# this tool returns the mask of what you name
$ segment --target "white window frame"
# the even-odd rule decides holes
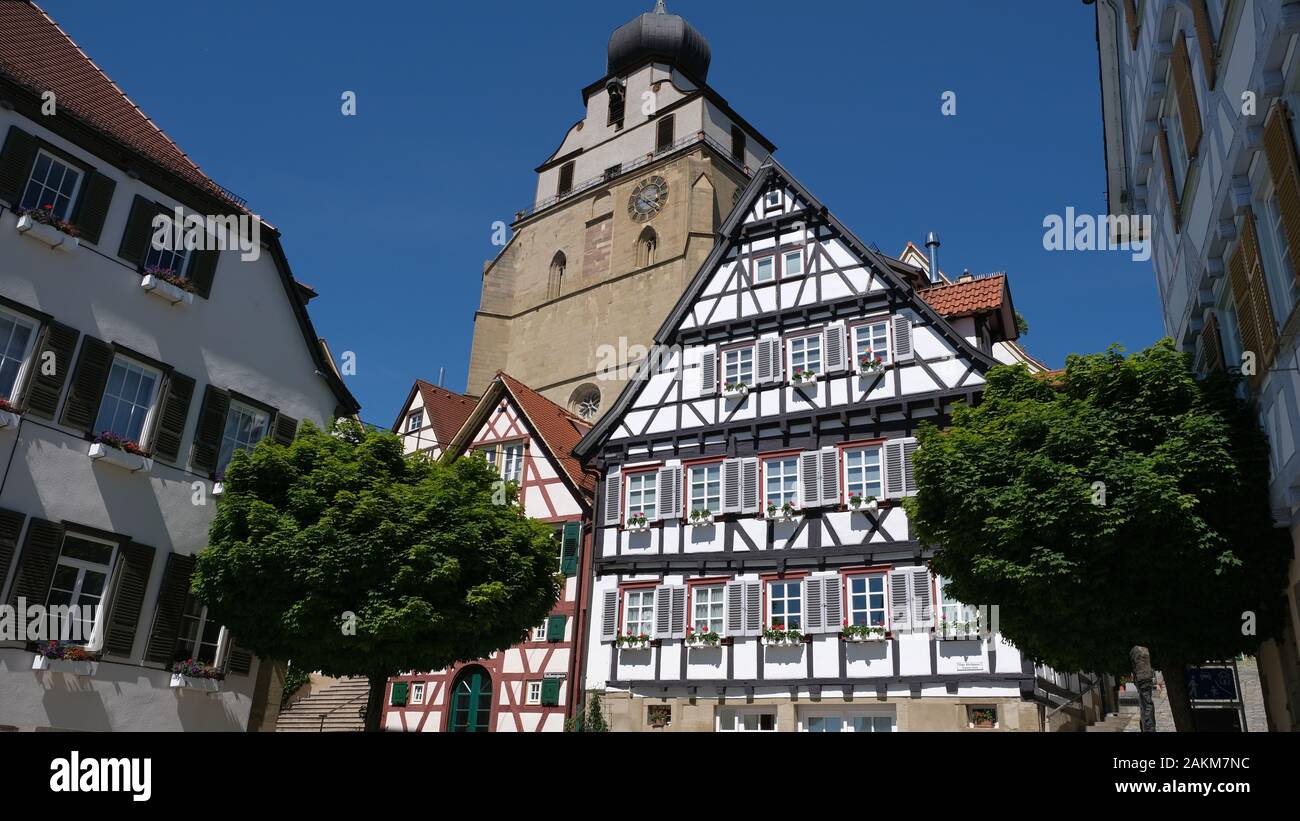
[[[623,635],[654,635],[654,617],[655,589],[647,587],[623,590]],[[635,621],[631,618],[635,607],[637,617]],[[637,630],[632,629],[633,624],[637,625]]]
[[[412,433],[418,431],[423,428],[423,414],[422,410],[413,410],[407,417],[406,433]]]
[[[774,605],[778,598],[775,594],[774,588],[778,585],[783,586],[782,595],[779,600],[784,603],[784,608],[787,612],[781,614],[779,620],[784,630],[795,630],[804,631],[806,626],[804,616],[803,596],[806,578],[773,580],[767,582],[765,599],[766,619],[763,625],[765,629],[778,622],[778,617],[774,610]],[[799,613],[795,614],[799,621],[798,626],[791,626],[790,621],[789,604],[798,602]],[[797,592],[791,596],[790,589],[791,584],[797,587]]]
[[[791,336],[786,339],[787,375],[792,380],[797,366],[815,374],[821,375],[825,364],[824,358],[823,335],[819,333],[803,333]],[[795,358],[796,354],[795,347],[796,343],[802,343],[802,349],[799,353],[803,358],[803,363],[796,363]],[[811,368],[807,365],[812,358],[810,353],[814,345],[816,350],[816,368]]]
[[[49,158],[52,167],[55,163],[65,169],[64,176],[70,171],[76,174],[76,181],[68,198],[67,213],[58,213],[57,208],[53,209],[56,217],[66,221],[70,220],[76,205],[79,192],[86,175],[83,169],[43,148],[39,148],[25,180],[22,191],[19,196],[20,204],[26,200],[28,190],[35,181],[34,175],[42,157]],[[34,210],[41,207],[39,197],[34,205],[20,207]],[[44,181],[40,182],[42,192],[50,190]],[[47,170],[46,181],[49,178]]]
[[[760,502],[761,508],[765,511],[772,502],[779,508],[787,501],[797,509],[799,505],[799,489],[800,485],[799,464],[799,454],[790,454],[762,459],[761,495]],[[768,479],[772,477],[772,466],[778,464],[782,467],[776,476],[783,482],[778,497],[772,497]],[[789,473],[790,463],[793,463],[793,473]],[[787,490],[786,484],[791,485]],[[789,480],[793,475],[793,482]]]
[[[539,679],[537,680],[530,680],[526,682],[526,697],[525,704],[529,706],[540,706],[542,698],[543,681]]]
[[[416,705],[423,705],[425,698],[425,682],[411,682],[408,704],[413,706]]]
[[[687,511],[688,515],[696,509],[706,509],[715,516],[721,512],[722,498],[722,461],[714,462],[690,466],[687,471],[687,486],[688,496]],[[709,478],[708,474],[710,470],[717,471],[716,483],[718,492],[715,496],[708,494],[708,486],[716,481]],[[704,477],[701,481],[696,480],[696,471],[704,472]],[[697,495],[696,484],[702,486],[703,490]]]
[[[153,244],[153,237],[152,232],[142,268],[147,269],[153,267],[163,268],[170,271],[177,276],[188,278],[188,268],[190,261],[190,249],[186,247],[183,239],[180,247],[168,248],[156,248]],[[169,244],[175,242],[174,228],[172,233],[168,235],[172,237]]]
[[[841,471],[842,471],[841,483],[843,490],[843,502],[847,505],[849,497],[853,494],[853,487],[854,483],[850,475],[851,470],[857,469],[862,471],[861,489],[860,494],[864,500],[869,496],[873,496],[878,500],[884,499],[884,490],[885,484],[883,443],[861,444],[842,447]],[[876,493],[869,492],[866,471],[870,466],[865,459],[867,452],[875,451],[876,464],[879,478],[876,482]],[[857,468],[850,465],[850,455],[859,452],[864,453],[863,465]]]
[[[756,375],[756,345],[751,345],[734,348],[724,349],[722,353],[721,381],[724,386],[731,383],[728,373],[734,368],[736,372],[736,379],[748,386],[754,386]],[[743,360],[744,353],[748,353],[748,365],[746,366]],[[748,373],[748,379],[743,378],[747,367]],[[734,354],[735,360],[733,365],[732,358]]]
[[[111,603],[114,579],[120,548],[118,543],[79,532],[70,531],[63,534],[54,573],[50,578],[50,586],[46,593],[44,605],[49,608],[51,597],[55,590],[54,583],[60,566],[77,569],[77,576],[69,595],[69,607],[78,607],[87,571],[104,573],[105,581],[96,606],[95,617],[88,630],[83,630],[81,640],[66,642],[73,644],[88,644],[96,634],[101,634],[105,616]],[[107,564],[68,556],[64,554],[70,538],[111,548]]]
[[[535,626],[531,632],[531,640],[534,642],[545,642],[547,638],[548,623],[545,621],[539,626]]]
[[[890,628],[890,608],[888,579],[886,571],[845,573],[844,578],[844,601],[843,612],[849,625],[858,625],[877,626],[888,632]],[[866,609],[861,611],[854,606],[854,595],[866,596]],[[864,582],[864,592],[859,594],[854,593],[853,583],[860,580]],[[881,603],[879,608],[872,607],[871,600],[872,595],[879,595]],[[880,582],[880,590],[878,594],[872,591],[870,584],[874,579]],[[871,620],[872,614],[878,610],[880,618],[878,623]],[[866,621],[858,622],[856,616],[858,612],[864,613]]]
[[[764,206],[767,211],[781,209],[783,205],[783,194],[778,190],[767,192],[764,197]]]
[[[1276,197],[1276,190],[1269,174],[1265,169],[1251,180],[1255,195],[1252,204],[1256,213],[1256,230],[1270,306],[1275,324],[1286,322],[1288,306],[1294,305],[1300,288],[1290,270],[1291,266],[1289,247]]]
[[[836,718],[840,720],[843,728],[837,732],[858,732],[853,728],[855,719],[870,719],[874,724],[877,720],[884,719],[890,722],[890,732],[897,732],[897,721],[896,716],[892,711],[876,710],[824,708],[804,708],[799,711],[799,732],[817,732],[810,728],[812,718]]]
[[[782,264],[782,277],[791,276],[791,277],[804,275],[804,254],[802,250],[788,250],[783,252],[781,256]],[[790,262],[792,258],[797,261],[798,267],[797,271],[790,271]]]
[[[658,470],[648,470],[624,474],[624,522],[628,521],[634,513],[644,514],[648,522],[655,520],[658,508],[657,487]],[[646,503],[646,496],[650,496],[650,502]]]
[[[769,283],[775,281],[777,265],[775,254],[755,257],[754,262],[754,266],[753,283],[758,284]],[[767,276],[762,276],[761,268],[765,262],[771,267]]]
[[[126,368],[134,368],[154,377],[146,415],[139,436],[134,440],[142,449],[150,439],[158,411],[160,390],[163,374],[159,369],[141,362],[129,356],[119,353],[113,358],[109,371],[109,381],[111,381],[112,370],[121,362]],[[104,409],[104,403],[109,397],[107,381],[96,412],[95,435],[111,428],[99,425],[98,420]]]
[[[16,327],[20,326],[28,328],[29,336],[15,375],[13,384],[7,395],[0,392],[0,397],[11,402],[15,401],[24,384],[31,366],[36,339],[40,332],[41,325],[37,320],[15,311],[0,306],[0,315],[14,323]],[[3,347],[0,347],[0,366],[9,358],[3,351],[8,345],[8,340],[3,340]]]
[[[1164,123],[1170,149],[1170,164],[1174,171],[1174,188],[1176,197],[1181,204],[1183,197],[1184,189],[1190,170],[1190,159],[1186,146],[1186,138],[1182,128],[1181,112],[1173,79],[1172,62],[1166,72],[1165,80],[1167,85],[1167,92],[1161,106],[1160,116]]]
[[[872,353],[879,355],[872,342],[872,337],[878,336],[877,329],[883,328],[884,354],[881,358],[883,367],[892,364],[893,349],[892,330],[892,323],[890,317],[887,316],[868,320],[853,326],[852,331],[852,367],[855,371],[859,366],[859,360],[863,353],[863,335],[871,349]]]
[[[726,615],[725,606],[726,584],[720,583],[716,584],[696,585],[691,586],[691,602],[689,623],[697,633],[710,631],[702,628],[697,612],[698,607],[703,606],[711,609],[714,605],[722,607],[719,615],[715,617],[708,615],[704,616],[707,627],[713,627],[713,622],[718,622],[715,631],[719,636],[726,636],[725,627]],[[706,593],[705,600],[700,602],[700,593]]]
[[[500,445],[501,454],[500,463],[501,477],[504,481],[522,484],[523,472],[523,465],[525,457],[525,443],[521,441],[505,442]]]
[[[968,623],[977,619],[978,615],[978,608],[961,602],[947,595],[944,588],[948,580],[938,575],[934,576],[935,602],[934,612],[935,616],[934,622],[936,627],[946,620],[949,625]]]
[[[202,655],[198,651],[203,645],[209,643],[203,641],[203,636],[210,620],[209,616],[208,607],[200,602],[200,608],[194,642],[187,657],[197,659]],[[219,626],[213,657],[212,665],[219,668],[224,663],[228,632],[224,626]],[[179,656],[178,651],[182,643],[188,640],[183,636],[185,619],[192,618],[183,609],[181,618],[182,628],[177,637],[177,641],[173,653]],[[186,610],[192,598],[188,597],[185,604]]]
[[[271,414],[268,410],[231,398],[223,428],[218,453],[217,474],[223,474],[235,452],[241,450],[250,451],[264,438],[270,434],[271,426]],[[232,418],[238,414],[245,414],[255,419],[262,419],[262,435],[259,439],[245,443],[240,443],[239,439],[229,437],[226,432],[229,428]],[[225,455],[227,440],[234,443],[229,455]]]
[[[718,707],[715,713],[715,732],[779,732],[779,721],[778,710],[774,707],[752,708],[726,707]],[[749,715],[758,716],[757,724],[761,724],[762,716],[770,715],[772,720],[770,729],[762,729],[761,726],[754,729],[745,729],[744,724],[744,717]],[[723,715],[726,711],[732,713],[734,717],[733,727],[729,729],[723,728]]]

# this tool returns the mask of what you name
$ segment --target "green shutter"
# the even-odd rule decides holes
[[[158,427],[154,443],[153,454],[170,462],[176,462],[178,457],[196,380],[173,371],[168,377],[165,397],[161,405]]]
[[[157,601],[154,621],[146,651],[146,659],[153,662],[172,663],[186,600],[189,593],[195,562],[194,556],[173,553],[168,556]]]
[[[566,522],[563,528],[561,558],[561,572],[565,575],[571,577],[577,575],[578,559],[581,536],[581,522]]]
[[[547,622],[547,642],[559,642],[564,640],[567,617],[562,615],[549,616]]]
[[[206,389],[199,417],[192,454],[192,466],[196,471],[210,473],[216,470],[220,452],[220,446],[230,402],[229,394],[209,384]]]
[[[143,602],[151,573],[155,554],[154,548],[133,542],[123,545],[124,564],[122,575],[110,603],[111,609],[107,622],[105,652],[122,657],[131,657]]]
[[[45,604],[57,561],[62,545],[64,530],[62,525],[41,519],[32,518],[16,571],[9,603],[15,606],[19,597],[24,598],[28,604]]]
[[[105,386],[115,357],[112,347],[99,339],[87,336],[83,340],[77,363],[72,376],[62,418],[63,423],[89,434],[96,432],[92,430],[97,417]]]
[[[26,410],[36,416],[50,420],[54,419],[65,380],[72,366],[72,360],[80,333],[75,329],[57,322],[51,321],[46,323],[32,366],[33,374],[27,388]]]
[[[15,126],[11,126],[0,154],[0,199],[6,200],[12,209],[17,209],[24,189],[27,183],[38,148],[38,143],[33,135]]]
[[[407,703],[409,684],[405,682],[393,682],[390,700],[390,705],[397,706],[405,706]]]
[[[118,256],[129,263],[138,270],[142,270],[154,231],[152,223],[154,217],[164,211],[160,205],[137,194],[133,200],[124,234],[119,247]]]
[[[542,706],[559,706],[559,699],[560,687],[562,679],[556,678],[548,678],[543,681],[541,701]]]
[[[85,183],[78,207],[76,217],[73,221],[77,226],[83,239],[95,244],[99,243],[102,231],[111,203],[116,184],[114,180],[94,170]]]

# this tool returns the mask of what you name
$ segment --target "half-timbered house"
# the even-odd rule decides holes
[[[597,479],[572,456],[572,449],[589,429],[589,425],[510,376],[499,372],[457,433],[444,440],[443,460],[474,454],[496,466],[504,483],[514,483],[525,514],[555,526],[557,571],[566,576],[561,596],[545,621],[529,630],[520,643],[486,658],[464,662],[434,673],[410,673],[395,677],[389,684],[383,727],[392,731],[511,732],[562,731],[566,717],[581,703],[581,687],[577,687],[581,641],[584,630],[579,604],[586,594],[590,551],[583,549]]]
[[[937,283],[917,266],[886,257],[860,241],[780,165],[770,160],[758,171],[720,231],[717,245],[655,337],[659,349],[575,452],[600,473],[585,686],[604,691],[604,705],[615,730],[862,731],[986,728],[1039,730],[1035,668],[990,628],[990,614],[948,598],[927,565],[934,549],[916,540],[900,502],[915,491],[911,465],[917,427],[926,420],[943,426],[954,403],[977,401],[997,345],[1016,340],[1017,327],[1006,275]]]

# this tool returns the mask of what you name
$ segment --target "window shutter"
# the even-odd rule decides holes
[[[165,566],[157,601],[155,614],[146,651],[146,661],[168,663],[172,662],[179,633],[186,600],[188,596],[195,563],[195,556],[170,553]]]
[[[210,298],[211,291],[215,276],[215,272],[220,256],[220,251],[215,249],[196,251],[189,267],[189,278],[195,286],[196,293],[201,297],[206,299]]]
[[[826,633],[839,633],[844,620],[841,583],[840,576],[822,578]]]
[[[911,628],[911,611],[909,591],[911,586],[911,574],[906,568],[893,570],[889,575],[890,597],[890,616],[891,630],[897,631]]]
[[[1136,50],[1137,46],[1140,26],[1140,21],[1136,4],[1136,0],[1125,0],[1125,15],[1129,36],[1131,48]]]
[[[614,641],[617,637],[618,619],[619,591],[616,589],[603,591],[600,628],[600,640],[606,642]]]
[[[0,198],[6,200],[12,209],[17,209],[28,180],[38,149],[38,142],[33,135],[15,126],[11,126],[0,154]]]
[[[1214,90],[1216,79],[1215,45],[1206,0],[1190,0],[1198,45],[1209,90]]]
[[[802,586],[803,594],[803,632],[809,634],[818,634],[826,632],[826,626],[824,604],[824,589],[821,578],[806,578]]]
[[[744,618],[744,600],[745,582],[733,581],[725,584],[724,617],[725,631],[728,636],[746,636]]]
[[[818,507],[821,502],[821,483],[819,474],[820,460],[820,453],[816,451],[805,451],[799,455],[799,492],[800,508],[807,509]]]
[[[754,636],[760,635],[763,629],[762,598],[762,582],[745,582],[745,600],[744,619],[745,635]]]
[[[660,586],[655,588],[654,595],[654,620],[652,638],[659,639],[669,638],[672,632],[671,613],[671,588],[667,586]]]
[[[62,525],[42,519],[32,518],[19,559],[8,604],[16,606],[18,598],[24,598],[27,604],[45,604],[57,560],[61,549],[64,532]]]
[[[607,526],[617,526],[620,521],[621,497],[621,472],[617,469],[605,479],[603,505],[603,524]]]
[[[887,499],[901,498],[905,493],[905,469],[903,463],[902,444],[901,440],[891,440],[884,443],[883,447],[884,475],[884,494]]]
[[[27,389],[26,410],[34,415],[49,420],[54,420],[65,379],[72,366],[73,356],[80,333],[75,329],[57,322],[49,321],[43,330],[40,343],[35,348],[37,353],[32,365],[33,374]],[[52,372],[46,374],[44,364],[48,358],[52,366]]]
[[[561,572],[566,576],[571,577],[577,574],[578,557],[581,544],[581,522],[567,522],[563,525],[561,555]]]
[[[211,473],[216,470],[220,451],[220,447],[230,403],[229,394],[209,384],[205,390],[203,402],[200,412],[192,450],[191,462],[195,471]]]
[[[1274,183],[1276,202],[1282,218],[1283,230],[1289,246],[1288,255],[1292,266],[1293,276],[1300,277],[1300,172],[1297,167],[1297,152],[1288,109],[1284,102],[1278,101],[1269,114],[1265,124],[1264,145],[1271,177]],[[1203,5],[1203,0],[1199,0],[1192,5]]]
[[[671,590],[671,638],[684,638],[685,634],[687,590],[686,586],[673,586]]]
[[[819,453],[820,461],[819,468],[821,491],[821,505],[826,506],[837,506],[840,502],[840,485],[839,454],[838,449],[834,447],[821,448]]]
[[[847,340],[845,327],[842,321],[828,324],[823,333],[824,369],[826,373],[832,373],[844,371],[847,366],[846,348]]]
[[[178,457],[194,389],[196,383],[192,378],[176,372],[168,374],[166,394],[163,401],[153,448],[154,455],[170,462],[176,462]]]
[[[103,174],[92,170],[84,184],[74,221],[83,239],[98,245],[116,185],[115,181]]]
[[[725,513],[741,512],[742,468],[740,459],[728,459],[723,462],[721,472],[721,491],[720,512]]]
[[[133,199],[126,226],[118,251],[118,256],[129,263],[138,270],[142,269],[154,234],[153,220],[155,216],[165,212],[159,204],[137,194]]]
[[[1257,388],[1263,376],[1271,365],[1276,343],[1276,328],[1262,267],[1253,211],[1247,207],[1244,216],[1240,239],[1228,265],[1229,281],[1236,307],[1238,324],[1243,350],[1256,353],[1256,374],[1250,381]]]
[[[740,460],[740,513],[756,513],[760,511],[761,504],[758,483],[758,459],[754,457],[749,457]]]
[[[930,571],[925,567],[916,567],[911,569],[909,576],[911,582],[912,610],[912,626],[916,628],[927,628],[933,626],[934,622],[933,607],[933,600]]]
[[[708,396],[715,395],[718,391],[719,376],[718,371],[718,350],[716,346],[710,346],[703,349],[701,357],[701,362],[699,371],[700,377],[699,396]]]
[[[227,659],[226,670],[227,674],[244,675],[248,675],[251,669],[253,655],[251,651],[240,647],[236,645],[232,645]]]
[[[781,382],[783,373],[782,341],[779,336],[768,336],[760,339],[756,342],[755,363],[755,381],[760,384]]]
[[[1184,134],[1188,159],[1196,157],[1202,133],[1202,128],[1199,105],[1192,79],[1189,53],[1185,33],[1180,32],[1174,44],[1172,59],[1173,77],[1178,100],[1179,115]]]
[[[1181,220],[1179,204],[1179,196],[1175,186],[1172,156],[1169,143],[1167,129],[1162,122],[1160,129],[1161,151],[1163,159],[1164,172],[1167,194],[1169,200],[1175,233],[1180,233]]]
[[[408,694],[409,684],[406,682],[393,682],[390,697],[390,706],[406,706],[408,699]]]
[[[546,637],[548,642],[562,642],[565,638],[565,634],[567,618],[563,615],[548,616]]]
[[[17,550],[18,542],[26,517],[25,513],[0,508],[0,592],[4,591],[3,587],[10,565]]]
[[[114,356],[112,347],[103,341],[87,335],[82,342],[81,349],[71,380],[62,418],[64,424],[90,434],[95,423],[107,379],[112,366]]]
[[[1209,313],[1206,318],[1204,327],[1201,334],[1200,341],[1207,373],[1221,372],[1225,371],[1225,365],[1221,334],[1216,313]]]
[[[658,469],[656,479],[657,493],[656,515],[660,520],[667,521],[680,518],[682,503],[681,495],[682,485],[682,468],[678,466],[671,466]]]
[[[914,356],[913,347],[912,324],[908,317],[900,315],[892,317],[893,340],[894,344],[892,362],[899,362],[911,361]]]
[[[903,474],[903,487],[902,496],[914,496],[917,490],[914,473],[913,460],[914,454],[918,446],[917,439],[909,437],[900,440],[902,474]]]
[[[541,706],[558,706],[561,681],[561,679],[556,678],[543,679],[542,687],[541,700]]]
[[[111,608],[107,620],[107,630],[104,648],[106,653],[124,657],[131,657],[140,614],[152,569],[155,552],[154,548],[134,542],[130,542],[123,546],[123,572],[112,595]]]
[[[288,416],[281,412],[277,412],[273,432],[273,438],[276,443],[281,445],[288,446],[292,444],[294,440],[298,426],[298,420]]]

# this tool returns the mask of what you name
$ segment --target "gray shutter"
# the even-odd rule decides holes
[[[154,442],[153,455],[175,463],[179,454],[195,384],[195,380],[176,371],[168,375],[166,394],[161,406],[158,427]]]
[[[893,336],[894,346],[892,350],[894,362],[912,361],[913,355],[912,324],[907,316],[897,315],[892,318]]]
[[[226,422],[230,401],[229,394],[209,384],[205,390],[203,403],[201,407],[192,450],[191,462],[195,471],[211,473],[216,470],[219,458],[221,442]]]
[[[88,434],[96,432],[92,430],[95,423],[105,386],[113,363],[114,355],[112,347],[106,343],[93,337],[87,336],[83,339],[77,362],[71,378],[69,390],[62,417],[62,423]]]
[[[745,635],[756,636],[760,635],[764,629],[762,607],[762,582],[745,582],[744,620],[745,624]]]
[[[99,245],[103,227],[111,204],[116,182],[100,172],[92,171],[85,182],[74,222],[77,226],[83,240]]]
[[[5,580],[18,545],[18,540],[27,515],[22,512],[0,509],[0,593],[2,593]]]
[[[679,465],[660,468],[657,472],[657,498],[656,513],[659,520],[668,521],[680,518],[682,506],[682,469]]]
[[[826,506],[837,506],[840,502],[840,472],[838,459],[839,455],[838,449],[834,447],[821,448],[819,455],[819,472],[821,505]]]
[[[718,351],[716,346],[708,346],[702,350],[701,362],[699,370],[700,378],[699,395],[704,396],[716,395],[719,388],[718,357]]]
[[[621,472],[616,469],[612,474],[606,477],[604,485],[603,510],[603,524],[607,526],[617,526],[620,522],[621,496]]]
[[[758,459],[754,457],[749,457],[740,460],[740,513],[756,513],[760,511],[761,505],[758,483]]]
[[[654,592],[654,618],[652,634],[652,638],[659,639],[669,638],[672,632],[671,607],[671,588],[667,586],[657,586]]]
[[[826,627],[824,605],[824,589],[821,578],[807,577],[802,585],[803,597],[803,633],[817,634],[826,632]]]
[[[33,135],[15,126],[11,126],[0,154],[0,199],[7,201],[11,208],[16,210],[28,181],[38,148],[38,142]]]
[[[148,661],[168,664],[172,662],[181,625],[185,605],[190,589],[191,579],[195,565],[195,556],[170,553],[166,563],[158,596],[153,623],[145,656]]]
[[[129,658],[132,654],[141,611],[152,569],[155,553],[154,548],[134,542],[123,545],[124,568],[110,602],[111,608],[106,622],[107,626],[104,648],[106,653]]]
[[[836,633],[841,630],[844,620],[844,615],[841,579],[838,575],[822,578],[826,633]]]
[[[816,451],[806,451],[799,454],[799,492],[800,508],[809,509],[820,506],[821,500],[821,484],[819,475],[820,459],[820,453]]]
[[[153,218],[164,211],[159,204],[137,194],[133,199],[126,226],[118,251],[118,256],[129,263],[138,270],[142,269],[152,240],[154,229],[152,224]]]
[[[722,463],[721,472],[721,491],[720,512],[725,513],[742,512],[742,470],[741,459],[727,459]]]
[[[903,474],[903,496],[914,496],[917,489],[913,466],[913,457],[918,446],[917,439],[910,437],[900,439],[900,458]]]
[[[251,651],[240,647],[234,644],[232,638],[232,641],[226,665],[228,674],[244,675],[248,675],[250,671],[253,655]]]
[[[188,277],[194,285],[197,294],[206,300],[210,296],[215,275],[215,271],[220,255],[220,251],[213,249],[196,251],[190,264]]]
[[[57,561],[62,545],[64,530],[60,524],[33,517],[29,524],[25,541],[19,558],[9,599],[9,605],[16,605],[19,597],[25,598],[27,604],[45,604]]]
[[[844,371],[847,367],[847,360],[846,349],[847,341],[845,327],[842,322],[834,322],[826,326],[823,335],[823,368],[826,373],[832,373]]]
[[[615,589],[603,591],[600,627],[600,640],[606,642],[613,641],[617,638],[618,618],[619,590]]]
[[[685,632],[687,597],[687,587],[678,585],[671,588],[671,638],[684,638]]]
[[[299,421],[280,412],[276,412],[274,428],[272,435],[274,441],[278,444],[286,446],[291,445],[295,437]]]
[[[755,359],[755,381],[760,384],[780,382],[782,377],[782,339],[778,336],[769,336],[759,339],[756,344]]]
[[[725,631],[728,636],[742,636],[746,635],[744,615],[744,603],[745,583],[737,581],[726,582],[724,615]]]
[[[891,440],[884,443],[882,448],[884,473],[884,498],[893,499],[901,498],[904,494],[906,485],[901,440]]]
[[[929,569],[925,567],[914,567],[910,572],[912,603],[912,626],[918,628],[925,628],[933,626],[934,622],[933,603],[933,594]]]
[[[43,330],[40,344],[35,347],[37,353],[31,367],[33,374],[27,390],[26,410],[36,416],[50,420],[54,420],[65,379],[72,368],[73,357],[80,334],[76,329],[50,320]],[[51,355],[52,372],[46,375],[44,365],[47,355]]]
[[[910,584],[910,571],[906,568],[899,568],[890,572],[889,577],[890,599],[890,618],[891,630],[897,631],[911,628]]]

